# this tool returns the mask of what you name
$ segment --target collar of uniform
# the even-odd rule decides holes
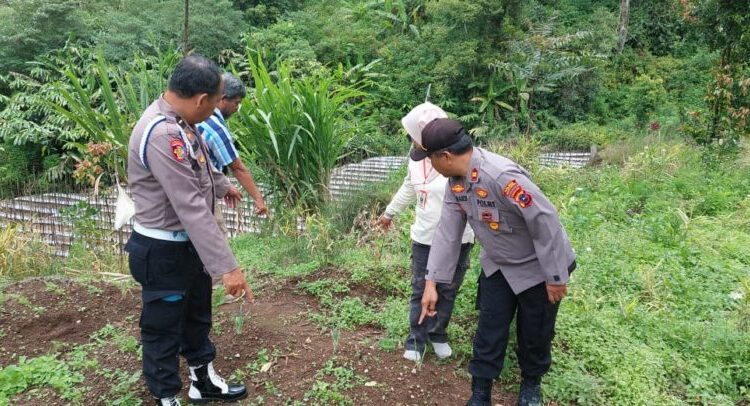
[[[176,122],[177,120],[177,113],[174,109],[172,105],[167,102],[164,98],[163,93],[158,100],[158,104],[159,112],[166,117],[169,121]]]
[[[161,114],[167,118],[167,122],[176,123],[181,119],[170,103],[165,100],[163,94],[158,98],[158,107]],[[193,134],[199,134],[195,125],[189,124],[183,120],[184,125],[183,130],[187,127]]]

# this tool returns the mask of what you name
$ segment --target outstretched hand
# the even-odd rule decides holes
[[[245,296],[245,300],[252,303],[254,300],[254,295],[245,277],[240,268],[237,268],[232,271],[221,276],[226,292],[230,295],[236,297]]]
[[[382,215],[378,218],[377,225],[379,226],[384,230],[388,230],[390,227],[392,223],[392,219],[385,216],[386,215]]]

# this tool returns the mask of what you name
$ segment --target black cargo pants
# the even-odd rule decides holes
[[[174,396],[180,392],[182,384],[179,372],[178,354],[184,356],[189,366],[198,366],[213,361],[216,349],[208,337],[212,322],[211,289],[212,282],[191,242],[178,242],[158,240],[133,232],[125,248],[129,255],[129,265],[131,274],[142,287],[142,309],[140,321],[144,378],[152,395],[158,398]]]

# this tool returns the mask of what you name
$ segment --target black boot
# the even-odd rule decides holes
[[[175,397],[169,397],[167,398],[155,399],[156,405],[159,406],[180,406],[180,404],[179,400]]]
[[[218,376],[213,367],[212,363],[197,367],[190,367],[190,376],[191,384],[188,395],[190,403],[227,402],[233,402],[244,398],[248,395],[245,386],[241,384],[227,384],[224,379]]]
[[[493,381],[491,379],[472,377],[472,395],[468,402],[467,401],[467,406],[491,406],[491,394]]]
[[[541,390],[541,378],[524,378],[521,384],[517,406],[543,406],[543,400]]]

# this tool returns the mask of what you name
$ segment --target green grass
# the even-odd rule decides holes
[[[747,153],[708,164],[703,151],[674,140],[638,139],[635,147],[612,146],[629,152],[621,156],[622,165],[607,165],[581,170],[543,169],[533,175],[557,207],[577,253],[579,266],[573,276],[569,296],[563,303],[558,318],[552,369],[545,379],[545,396],[561,403],[600,404],[733,404],[750,400],[750,187]],[[313,317],[324,326],[346,329],[370,323],[387,332],[379,347],[386,350],[397,350],[408,332],[409,260],[408,226],[413,214],[407,214],[392,233],[380,235],[363,230],[336,236],[325,252],[310,250],[303,238],[247,236],[234,241],[244,264],[264,263],[264,272],[280,277],[308,275],[321,266],[339,268],[344,280],[307,278],[299,288],[321,300],[322,313]],[[477,250],[473,252],[472,266],[460,291],[449,332],[456,355],[466,360],[471,354],[471,338],[476,327],[475,295],[478,272]],[[513,391],[519,379],[512,337],[500,385]],[[358,295],[357,285],[371,287],[375,298]],[[317,241],[315,247],[326,246],[326,241]]]
[[[356,385],[360,385],[364,384],[366,380],[364,377],[357,375],[351,366],[346,364],[340,364],[335,356],[325,363],[315,376],[316,379],[312,387],[304,396],[304,400],[317,405],[345,405],[354,404],[343,392],[352,388]]]
[[[553,367],[545,379],[544,391],[548,399],[561,403],[631,405],[711,404],[728,405],[750,402],[750,176],[748,151],[718,160],[704,151],[677,141],[657,138],[639,139],[633,145],[611,144],[619,152],[602,166],[580,170],[546,169],[535,172],[534,177],[558,209],[577,253],[579,266],[572,278],[569,297],[561,305],[554,344]],[[377,345],[385,351],[399,350],[408,332],[408,298],[410,293],[409,226],[414,213],[405,213],[390,233],[377,233],[364,222],[340,221],[323,211],[307,234],[289,236],[278,234],[247,235],[232,240],[233,249],[254,284],[274,285],[277,280],[292,278],[299,290],[318,299],[321,311],[310,316],[336,340],[342,330],[368,325],[380,328],[386,333]],[[0,370],[0,399],[11,399],[17,392],[50,385],[73,403],[82,396],[77,385],[81,370],[75,358],[52,355],[24,360]],[[475,248],[471,268],[460,291],[449,331],[456,356],[464,361],[471,356],[471,339],[476,327],[476,280],[480,269]],[[349,381],[324,373],[308,393],[309,400],[320,403],[346,403],[345,388],[334,386],[336,381]],[[109,325],[92,337],[92,344],[114,341],[118,350],[127,353],[137,352],[137,343]],[[5,273],[7,280],[72,267],[90,257],[80,256],[55,265],[47,261],[38,261],[39,267]],[[504,389],[515,390],[519,377],[511,337],[506,365],[499,382]],[[380,214],[372,199],[358,199],[357,210],[370,212],[370,219]],[[253,374],[276,356],[259,354],[259,360],[244,373]],[[50,281],[40,288],[57,293],[60,288]],[[0,294],[0,300],[24,300],[11,293]],[[48,376],[41,365],[66,377]],[[22,255],[13,258],[14,264],[26,261]],[[133,377],[109,370],[127,381]],[[357,218],[352,207],[346,219]],[[76,351],[88,352],[84,344]],[[395,191],[396,183],[386,186]]]
[[[140,405],[142,402],[134,388],[138,386],[142,371],[135,372],[104,368],[91,354],[107,351],[113,350],[140,357],[140,348],[136,339],[125,331],[110,324],[91,334],[89,343],[77,345],[63,355],[59,352],[59,348],[52,346],[50,353],[33,358],[19,357],[18,362],[0,369],[0,405],[7,405],[18,394],[44,388],[50,388],[69,405],[83,405],[83,396],[93,388],[85,386],[86,381],[83,373],[91,373],[102,376],[112,383],[109,392],[99,398],[100,403],[114,405]],[[44,403],[44,399],[38,398],[39,403]]]

